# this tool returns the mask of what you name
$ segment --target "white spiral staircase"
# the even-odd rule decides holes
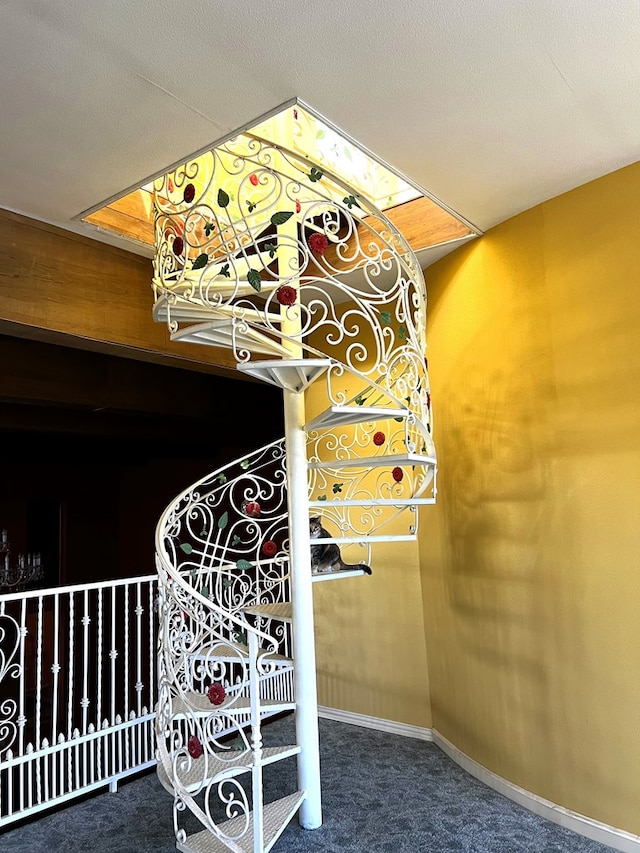
[[[335,176],[295,153],[252,135],[241,135],[155,182],[154,320],[168,323],[172,339],[231,348],[241,372],[282,388],[286,437],[228,465],[189,487],[166,508],[157,526],[156,543],[160,593],[159,694],[157,725],[158,776],[173,796],[177,849],[197,853],[232,850],[262,853],[270,849],[295,813],[304,828],[322,825],[320,787],[312,589],[314,582],[362,574],[361,570],[313,575],[310,561],[309,516],[318,514],[348,563],[366,562],[376,574],[375,542],[416,539],[418,505],[435,501],[436,456],[431,436],[431,411],[425,349],[426,292],[421,270],[409,246],[384,215]],[[286,798],[268,802],[269,765],[297,755],[297,783]],[[268,716],[295,711],[296,743],[265,745],[261,723]]]

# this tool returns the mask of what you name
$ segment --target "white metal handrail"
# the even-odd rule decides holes
[[[155,764],[154,720],[156,699],[157,575],[0,595],[0,827],[103,786],[115,790],[120,779]]]

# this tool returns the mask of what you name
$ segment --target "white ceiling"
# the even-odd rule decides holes
[[[0,0],[0,206],[68,229],[100,236],[73,217],[154,175],[294,98],[301,100],[481,230],[560,193],[640,159],[640,2],[632,0],[323,0],[63,0]]]

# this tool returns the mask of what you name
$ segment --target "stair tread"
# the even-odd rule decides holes
[[[203,784],[207,784],[217,777],[227,778],[251,771],[254,760],[251,750],[243,749],[242,751],[234,750],[220,751],[195,759],[191,759],[190,769],[180,775],[180,782],[186,790],[192,792],[196,790]],[[298,754],[301,748],[295,745],[263,748],[260,763],[264,766],[289,757]],[[173,786],[162,764],[158,762],[157,773],[160,782],[169,793],[174,794]]]
[[[327,469],[359,468],[364,467],[377,467],[411,465],[436,465],[436,461],[435,457],[411,453],[403,454],[383,455],[371,457],[355,457],[344,459],[323,460],[309,463],[309,468],[318,470]]]
[[[233,328],[232,318],[219,320],[214,320],[186,327],[172,333],[171,340],[178,341],[199,343],[230,348],[245,348],[252,352],[261,354],[287,356],[288,350],[277,341],[250,327],[246,327],[242,330]]]
[[[177,718],[189,713],[198,716],[207,716],[213,713],[223,713],[229,715],[242,715],[250,713],[250,698],[236,693],[226,697],[223,703],[219,705],[213,705],[206,694],[193,691],[187,691],[181,696],[171,696],[171,709],[172,717]],[[260,700],[260,714],[270,714],[295,708],[295,702],[268,700]]]
[[[304,390],[325,372],[332,363],[330,359],[298,359],[284,358],[276,360],[251,361],[238,364],[238,370],[273,385],[297,393]]]
[[[298,791],[286,797],[264,805],[263,814],[264,827],[263,846],[264,853],[268,853],[284,830],[305,798],[305,792]],[[176,847],[182,853],[228,853],[229,847],[221,840],[206,829],[186,837],[185,841],[177,842]],[[242,830],[245,820],[244,816],[239,816],[219,825],[220,832],[233,836]],[[234,837],[235,843],[246,853],[253,853],[254,848],[252,824],[250,820],[246,833],[240,838]]]
[[[255,605],[245,608],[244,612],[248,614],[263,616],[270,618],[274,618],[286,622],[291,622],[292,618],[292,602],[279,602],[277,603],[267,603]]]
[[[241,644],[234,645],[221,643],[209,646],[203,646],[196,652],[191,653],[188,657],[199,660],[221,660],[229,662],[239,661],[244,658],[248,658],[248,646]],[[267,659],[279,664],[292,664],[292,658],[276,653],[269,652],[265,650],[259,650],[258,656],[262,660]]]
[[[405,419],[409,413],[408,409],[382,407],[368,407],[353,405],[337,406],[330,407],[315,417],[305,425],[305,431],[365,422],[396,418]]]

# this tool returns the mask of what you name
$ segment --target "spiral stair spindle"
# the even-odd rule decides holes
[[[298,153],[252,134],[242,134],[157,180],[154,186],[156,250],[154,262],[154,320],[167,323],[172,339],[230,348],[241,372],[283,389],[285,438],[226,465],[189,487],[168,506],[156,526],[156,561],[160,587],[159,694],[156,725],[159,778],[174,798],[176,848],[187,853],[266,853],[296,813],[302,826],[312,829],[322,824],[312,591],[314,582],[365,573],[361,570],[313,574],[310,557],[309,514],[320,514],[331,536],[351,564],[370,563],[375,542],[416,539],[418,504],[435,502],[436,476],[425,340],[426,291],[420,267],[407,243],[382,212],[338,177]],[[296,755],[298,789],[276,802],[264,802],[263,776],[270,764]],[[289,710],[296,713],[296,744],[266,746],[262,720]]]

